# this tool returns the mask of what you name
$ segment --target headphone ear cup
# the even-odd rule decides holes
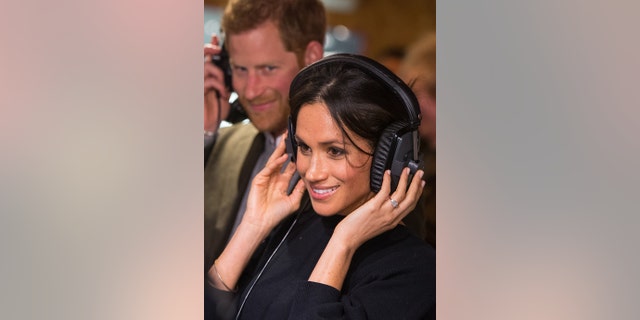
[[[385,170],[389,169],[391,159],[393,159],[393,146],[395,146],[399,131],[408,127],[409,123],[402,121],[395,121],[385,128],[379,140],[374,152],[371,168],[370,177],[370,190],[376,193],[380,191]]]

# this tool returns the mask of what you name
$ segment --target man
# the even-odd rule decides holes
[[[225,9],[222,19],[222,29],[225,35],[224,46],[228,52],[232,75],[232,86],[251,123],[240,123],[220,130],[205,167],[204,177],[205,239],[205,276],[241,219],[245,206],[251,180],[261,169],[286,130],[289,111],[288,97],[290,83],[299,70],[305,66],[322,58],[326,24],[324,7],[319,0],[276,0],[266,1],[244,0],[230,0]],[[229,89],[224,86],[222,70],[210,63],[205,63],[205,130],[216,130],[215,124],[220,119],[213,120],[220,101],[223,110],[228,110]],[[215,37],[210,46],[205,47],[205,55],[217,55],[222,50]]]
[[[436,180],[435,176],[436,170],[436,36],[434,31],[426,34],[410,46],[399,71],[401,78],[410,85],[416,96],[420,106],[422,118],[419,128],[421,140],[421,150],[425,167],[425,173],[426,183],[421,200],[415,208],[421,211],[426,219],[426,233],[425,240],[435,248],[436,240],[436,198],[435,188]]]

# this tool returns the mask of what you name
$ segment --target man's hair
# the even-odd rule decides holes
[[[307,44],[313,41],[317,41],[324,46],[326,27],[325,9],[320,0],[229,0],[224,12],[221,25],[226,37],[245,32],[254,29],[268,21],[273,22],[277,27],[286,50],[296,53],[300,57],[305,51]]]

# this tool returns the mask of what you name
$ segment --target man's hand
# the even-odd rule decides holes
[[[220,122],[228,116],[230,108],[229,99],[230,93],[224,84],[223,71],[211,62],[211,57],[220,53],[221,49],[217,35],[212,35],[211,43],[205,44],[204,49],[204,130],[211,132],[217,131]]]

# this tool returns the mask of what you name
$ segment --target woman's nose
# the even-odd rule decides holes
[[[314,154],[310,159],[308,168],[305,174],[305,178],[310,181],[320,181],[326,178],[327,176],[326,166],[322,158]]]

